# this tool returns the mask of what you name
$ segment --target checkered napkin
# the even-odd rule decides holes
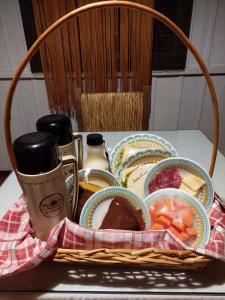
[[[181,250],[185,249],[185,245],[174,236],[167,231],[136,231],[110,230],[92,230],[86,229],[72,222],[66,218],[53,228],[49,235],[47,242],[41,241],[35,237],[30,226],[26,203],[22,196],[5,215],[0,222],[0,277],[8,276],[34,267],[53,255],[58,247],[65,248],[84,249],[107,248],[117,248],[140,249],[151,247],[163,249],[176,249]],[[218,196],[215,196],[213,205],[209,212],[211,227],[211,234],[209,243],[202,249],[192,249],[195,251],[218,259],[225,260],[225,207],[220,200]]]

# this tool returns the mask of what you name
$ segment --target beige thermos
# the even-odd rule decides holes
[[[44,132],[49,132],[56,138],[58,145],[59,154],[63,157],[69,155],[73,155],[77,159],[78,163],[78,169],[82,169],[83,157],[83,151],[82,138],[81,134],[77,133],[73,133],[72,126],[70,118],[62,114],[53,114],[47,115],[42,117],[37,120],[36,125],[37,131]],[[64,168],[64,172],[66,177],[71,175],[69,169]],[[77,145],[77,152],[76,149],[76,143]]]
[[[71,218],[72,208],[69,202],[68,192],[66,187],[63,166],[67,164],[74,164],[74,189],[77,189],[76,182],[77,175],[76,160],[72,157],[64,158],[63,162],[59,157],[56,140],[50,133],[42,132],[33,132],[22,136],[15,140],[13,145],[17,166],[16,174],[23,191],[26,200],[31,223],[35,236],[40,239],[46,241],[50,232],[56,224],[60,222],[65,217]]]

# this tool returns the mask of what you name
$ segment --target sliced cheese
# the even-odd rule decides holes
[[[195,197],[197,197],[198,193],[198,191],[194,191],[187,186],[186,184],[182,183],[181,184],[179,188],[180,189],[185,191]]]
[[[182,183],[183,183],[191,189],[196,192],[203,186],[205,185],[205,181],[198,177],[192,174],[189,175],[184,177]]]
[[[102,188],[96,185],[88,183],[81,181],[79,181],[79,186],[85,190],[86,190],[90,191],[94,193],[102,189]]]

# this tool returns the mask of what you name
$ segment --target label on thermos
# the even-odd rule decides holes
[[[54,193],[44,198],[40,203],[39,208],[42,214],[46,217],[53,218],[60,215],[62,212],[64,208],[64,198],[62,194],[60,193]]]

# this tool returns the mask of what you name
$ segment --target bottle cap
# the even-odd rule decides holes
[[[47,115],[40,118],[36,123],[37,132],[38,131],[45,132],[49,132],[53,134],[57,140],[58,145],[60,146],[65,145],[71,143],[73,139],[72,136],[72,126],[70,118],[62,114],[50,114],[52,115]]]
[[[61,163],[58,157],[57,144],[56,140],[51,133],[43,132],[32,132],[34,133],[29,133],[22,136],[16,139],[13,144],[13,147],[17,164],[18,171],[24,174],[33,175],[50,171],[57,167]]]
[[[95,133],[91,134],[88,134],[87,137],[87,145],[94,146],[98,146],[103,144],[104,143],[103,136],[100,134]]]

